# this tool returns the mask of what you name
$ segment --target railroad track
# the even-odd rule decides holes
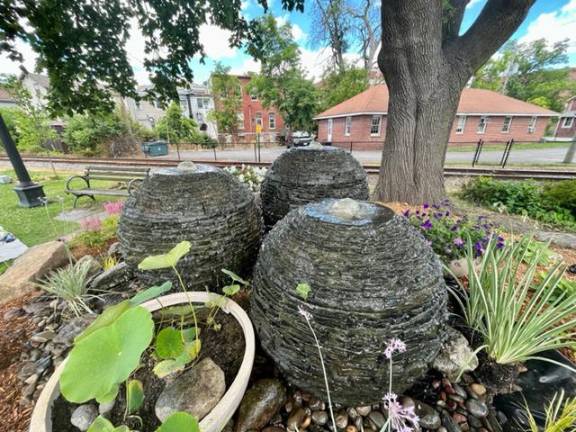
[[[452,177],[485,176],[495,177],[505,179],[561,180],[576,179],[576,171],[563,171],[528,169],[459,168],[453,167],[446,167],[444,171],[446,176]],[[116,158],[118,159],[106,158],[81,158],[30,156],[23,156],[25,162],[54,164],[85,165],[108,165],[131,166],[168,167],[177,166],[180,161],[173,159]],[[195,163],[202,164],[208,164],[222,167],[243,165],[261,167],[267,167],[272,164],[269,162],[257,162],[226,160],[211,161],[209,160],[191,160]],[[379,173],[379,166],[371,164],[364,164],[363,166],[367,173],[373,175]],[[0,161],[8,161],[7,156],[0,156]]]

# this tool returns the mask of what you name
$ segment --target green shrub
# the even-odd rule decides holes
[[[526,216],[545,223],[572,230],[576,230],[576,215],[570,207],[571,203],[576,203],[576,181],[560,182],[570,184],[550,184],[542,185],[530,180],[520,181],[506,181],[483,177],[472,180],[464,186],[460,194],[462,198],[484,206],[511,213]]]
[[[564,180],[566,181],[551,182],[545,185],[542,196],[545,201],[550,202],[555,202],[560,207],[570,210],[572,214],[576,216],[576,180]]]

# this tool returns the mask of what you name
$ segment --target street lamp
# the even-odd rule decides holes
[[[42,185],[37,184],[32,181],[15,144],[10,135],[4,120],[0,114],[0,139],[3,144],[7,154],[20,182],[13,188],[19,198],[20,207],[35,207],[43,204],[45,196]]]

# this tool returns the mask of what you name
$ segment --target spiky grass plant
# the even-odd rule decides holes
[[[37,285],[43,290],[65,301],[68,308],[75,316],[79,316],[85,313],[93,313],[88,304],[89,299],[97,296],[88,294],[88,284],[89,274],[93,264],[87,260],[82,260],[58,270],[51,272],[49,276]]]
[[[527,409],[529,428],[529,432],[564,432],[569,431],[571,432],[576,430],[576,397],[572,398],[566,398],[563,389],[561,392],[556,394],[550,403],[545,407],[545,424],[543,430],[539,427],[532,413]]]
[[[500,364],[511,364],[532,359],[537,359],[560,364],[537,354],[549,350],[573,346],[576,333],[576,296],[562,290],[560,285],[564,271],[563,263],[557,263],[545,271],[543,277],[537,276],[538,266],[542,259],[543,248],[530,248],[531,238],[524,238],[501,249],[497,248],[497,240],[493,238],[489,242],[479,265],[475,263],[472,242],[468,241],[468,288],[462,289],[463,301],[456,297],[461,304],[467,324],[481,334],[484,343],[481,348],[485,349],[490,357]]]

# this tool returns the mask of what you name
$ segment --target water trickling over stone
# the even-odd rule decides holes
[[[310,146],[311,147],[295,148],[280,155],[271,166],[266,175],[261,187],[261,194],[264,220],[267,226],[271,226],[281,219],[292,209],[305,204],[327,198],[351,198],[363,200],[368,198],[368,187],[366,173],[358,161],[350,154],[340,149],[330,147]]]
[[[293,210],[270,231],[261,248],[254,275],[251,315],[263,347],[274,360],[290,382],[322,398],[326,397],[322,371],[313,337],[303,316],[299,315],[298,308],[302,307],[312,314],[312,325],[319,338],[327,370],[333,400],[344,405],[353,406],[378,402],[388,390],[388,361],[384,355],[385,344],[391,337],[398,337],[406,343],[408,352],[395,356],[393,370],[393,390],[399,393],[405,390],[426,372],[429,365],[438,354],[445,331],[447,295],[440,262],[421,234],[389,208],[365,202],[328,199]],[[294,289],[301,282],[310,283],[311,291],[307,300],[302,299]]]
[[[135,268],[142,259],[150,255],[165,253],[181,241],[188,240],[193,244],[190,253],[180,261],[179,266],[188,288],[195,290],[216,290],[227,278],[220,270],[224,268],[242,274],[249,272],[255,260],[259,245],[262,228],[261,215],[253,193],[232,175],[223,170],[211,166],[182,163],[178,167],[154,170],[134,195],[128,198],[120,221],[118,235],[123,256],[131,267]],[[174,277],[171,271],[137,272],[138,277],[147,283],[153,283]]]

